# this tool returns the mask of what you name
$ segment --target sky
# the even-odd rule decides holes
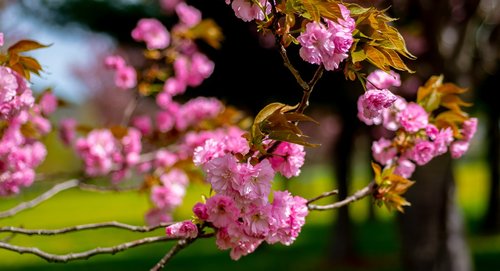
[[[97,50],[109,51],[115,46],[112,40],[108,37],[90,32],[75,26],[67,28],[56,27],[48,24],[33,17],[26,16],[18,5],[14,3],[2,11],[0,9],[0,32],[4,33],[5,44],[0,49],[0,51],[6,51],[7,47],[21,39],[28,39],[35,40],[43,44],[51,44],[51,46],[46,48],[35,50],[28,54],[36,58],[40,63],[44,71],[39,78],[37,75],[32,77],[32,87],[33,91],[40,91],[50,86],[56,95],[73,103],[79,103],[84,101],[88,96],[89,92],[86,87],[72,72],[73,67],[77,66],[82,67],[90,66],[97,61],[101,61],[93,56]]]

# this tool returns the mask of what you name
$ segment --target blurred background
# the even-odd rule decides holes
[[[445,81],[470,89],[463,98],[474,105],[466,110],[479,119],[479,129],[467,154],[457,161],[444,154],[416,171],[412,179],[417,182],[405,195],[412,204],[403,215],[374,206],[370,199],[364,199],[339,210],[311,213],[299,237],[292,246],[262,245],[253,253],[235,262],[230,259],[227,251],[218,251],[213,239],[198,241],[178,254],[166,267],[170,270],[235,270],[427,270],[500,270],[500,108],[495,97],[500,85],[500,2],[496,0],[408,0],[381,1],[372,0],[360,2],[388,9],[389,16],[399,19],[393,23],[405,37],[409,51],[418,57],[406,63],[416,74],[401,74],[402,84],[397,94],[413,100],[418,87],[432,75],[444,74]],[[133,41],[129,34],[141,17],[158,17],[168,28],[177,20],[168,5],[177,1],[139,0],[11,0],[0,0],[0,31],[5,34],[6,47],[20,39],[32,39],[52,46],[32,52],[45,69],[42,75],[33,79],[34,92],[49,87],[69,104],[54,116],[55,120],[70,115],[89,123],[112,123],[118,119],[130,96],[114,87],[111,72],[104,69],[103,58],[111,54],[125,55],[133,63],[140,63],[142,45]],[[307,149],[306,163],[300,176],[287,181],[277,178],[274,184],[276,188],[285,188],[308,199],[330,189],[338,188],[342,199],[371,181],[370,142],[381,135],[381,131],[364,125],[357,118],[356,100],[363,90],[357,82],[346,82],[342,73],[326,73],[311,96],[311,105],[306,112],[320,122],[320,126],[308,125],[303,129],[313,142],[322,144],[321,148]],[[203,51],[216,63],[214,74],[200,87],[188,90],[187,95],[215,96],[253,115],[268,103],[276,101],[291,104],[299,102],[302,91],[284,65],[276,49],[257,33],[254,25],[237,19],[231,8],[222,1],[186,0],[187,3],[200,9],[204,18],[213,18],[223,30],[224,40],[219,50],[200,44]],[[143,214],[148,208],[148,196],[137,192],[97,193],[69,190],[33,209],[0,221],[0,227],[6,225],[48,229],[114,220],[137,225],[144,225]],[[172,244],[161,243],[132,249],[116,255],[102,255],[65,264],[48,263],[34,256],[0,251],[0,270],[143,270],[151,268],[168,250]],[[35,246],[53,253],[76,252],[100,246],[109,246],[146,236],[118,230],[101,229],[52,237],[13,236],[12,244]],[[39,170],[44,173],[77,170],[80,165],[71,151],[61,146],[54,135],[46,139],[50,154]],[[37,196],[60,180],[55,179],[36,183],[18,196],[0,201],[1,211]],[[191,185],[184,207],[176,211],[176,221],[191,217],[190,207],[207,187]],[[289,56],[305,77],[310,79],[315,67],[300,60],[296,48],[290,48]],[[161,235],[161,229],[146,235]]]

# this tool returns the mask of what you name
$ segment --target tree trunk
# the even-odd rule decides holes
[[[402,245],[402,264],[404,270],[413,271],[468,271],[473,270],[469,250],[465,239],[463,219],[455,199],[455,186],[450,155],[444,155],[436,158],[425,166],[418,168],[415,172],[412,179],[417,183],[409,189],[405,196],[412,206],[405,208],[405,213],[398,216],[399,220]]]

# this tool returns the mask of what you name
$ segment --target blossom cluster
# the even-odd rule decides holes
[[[205,171],[205,177],[215,194],[203,202],[199,202],[193,207],[193,211],[199,221],[207,222],[212,227],[216,229],[216,245],[223,250],[230,249],[230,257],[235,260],[254,251],[264,241],[270,244],[279,243],[289,245],[294,242],[304,224],[308,211],[306,204],[306,200],[299,196],[293,196],[289,191],[275,191],[271,193],[272,182],[277,171],[287,178],[298,175],[303,164],[305,154],[303,146],[286,142],[268,142],[268,144],[280,144],[269,158],[256,159],[248,158],[236,158],[252,156],[247,140],[240,133],[217,139],[210,138],[194,150],[193,162]],[[167,234],[176,235],[181,234],[176,231],[168,232],[178,226],[167,227]],[[271,194],[273,199],[270,203]]]
[[[45,145],[40,140],[42,137],[50,132],[53,127],[47,117],[56,110],[57,104],[57,100],[53,93],[49,91],[44,92],[37,101],[33,95],[29,82],[17,72],[6,66],[0,66],[0,186],[0,196],[5,196],[19,193],[21,187],[28,187],[35,181],[35,170],[45,159],[47,152]],[[1,36],[1,43],[3,43],[3,33]]]
[[[477,129],[478,118],[466,118],[459,126],[455,133],[452,126],[441,125],[436,122],[433,112],[429,112],[419,103],[406,101],[403,97],[393,94],[388,88],[400,86],[399,75],[392,71],[386,72],[377,69],[367,77],[367,91],[358,98],[358,118],[368,125],[381,125],[389,131],[394,132],[394,137],[390,139],[382,137],[372,143],[372,154],[375,161],[386,167],[395,167],[394,173],[409,178],[414,173],[415,167],[425,165],[435,157],[450,151],[452,158],[459,158],[468,150],[470,143]]]

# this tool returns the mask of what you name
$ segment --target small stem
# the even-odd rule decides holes
[[[332,204],[326,205],[316,205],[308,203],[307,205],[309,210],[315,210],[322,211],[326,210],[337,209],[344,206],[356,201],[357,201],[365,197],[373,194],[375,190],[375,182],[372,181],[371,183],[362,189],[357,191],[357,192],[341,201]]]
[[[336,195],[338,194],[338,190],[334,190],[326,192],[325,192],[318,196],[311,199],[307,201],[307,205],[316,201],[320,200],[320,199],[328,197],[332,195]]]

